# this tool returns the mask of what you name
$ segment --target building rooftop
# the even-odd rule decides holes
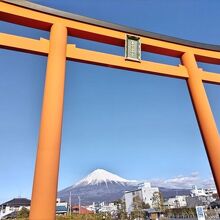
[[[67,212],[67,207],[63,206],[56,206],[56,212]]]
[[[141,191],[141,188],[139,188],[129,191],[125,191],[125,193],[133,193],[131,192]]]
[[[8,206],[13,207],[26,206],[30,206],[31,202],[32,201],[26,198],[15,198],[13,199],[8,201],[1,204],[0,205],[1,206]]]
[[[93,214],[94,212],[87,209],[87,208],[80,206],[80,214]],[[72,207],[72,211],[78,213],[79,213],[79,206],[77,205],[73,206]]]

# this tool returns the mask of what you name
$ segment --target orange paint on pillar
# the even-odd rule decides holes
[[[66,54],[67,32],[67,28],[60,24],[54,24],[51,29],[49,50],[46,74],[41,120],[39,135],[39,141],[35,169],[30,215],[30,220],[54,220],[56,212],[56,200],[59,168],[62,122],[64,92],[65,72]]]
[[[198,68],[196,63],[195,56],[191,53],[185,53],[182,57],[182,62],[187,69],[189,77],[187,80],[187,82],[190,93],[197,119],[203,139],[207,154],[212,171],[218,192],[220,195],[220,171],[219,173],[220,167],[220,139],[218,131],[212,112],[204,86],[202,80],[202,71]]]

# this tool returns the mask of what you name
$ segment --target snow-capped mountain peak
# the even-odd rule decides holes
[[[132,190],[137,189],[138,181],[125,179],[117,175],[107,171],[103,169],[96,169],[87,176],[81,180],[77,183],[60,191],[59,193],[59,197],[64,200],[68,201],[71,191],[72,201],[77,202],[77,196],[80,196],[82,204],[91,204],[94,202],[104,202],[102,201],[111,202],[121,198],[124,194],[124,191],[128,191]]]
[[[119,175],[114,174],[103,169],[97,169],[95,170],[87,176],[77,183],[75,184],[78,185],[92,185],[104,183],[107,184],[108,182],[112,182],[124,184],[125,183],[132,182],[134,181],[127,180],[118,176]]]

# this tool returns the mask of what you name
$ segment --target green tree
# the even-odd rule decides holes
[[[131,213],[131,218],[134,219],[144,219],[146,217],[146,213],[142,210],[144,209],[143,204],[144,204],[139,196],[138,195],[134,197],[133,200],[133,211]]]
[[[18,218],[28,218],[29,216],[29,210],[27,208],[23,207],[22,208],[19,212],[18,210],[17,217]]]
[[[169,209],[165,210],[165,215],[169,218],[194,218],[196,217],[196,213],[195,208],[180,207],[182,208],[177,208]]]
[[[151,206],[147,203],[142,202],[142,208],[145,209],[149,209],[150,207]]]
[[[127,218],[127,215],[125,205],[125,201],[121,199],[118,200],[113,203],[116,205],[117,205],[117,219],[124,220],[128,219]]]
[[[163,197],[161,193],[162,192],[155,192],[153,193],[152,202],[152,207],[157,211],[164,211],[164,202]]]

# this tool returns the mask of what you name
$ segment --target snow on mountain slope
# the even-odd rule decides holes
[[[103,169],[97,169],[77,183],[62,190],[58,192],[58,197],[65,201],[68,201],[71,194],[72,202],[77,203],[78,197],[79,196],[82,204],[91,204],[94,202],[111,202],[119,199],[123,196],[125,191],[128,191],[136,189],[139,181],[129,180],[125,179],[107,171]]]
[[[73,203],[78,204],[78,199],[80,196],[81,204],[86,205],[91,204],[94,202],[112,202],[122,198],[125,191],[129,191],[137,189],[139,185],[139,181],[125,179],[107,171],[102,169],[97,169],[91,173],[83,179],[77,183],[62,190],[58,192],[58,197],[65,201],[69,201],[70,195]],[[178,189],[160,188],[164,198],[168,198],[173,197],[177,194],[180,195],[188,195],[190,190],[182,189]]]
[[[103,169],[97,169],[91,173],[87,176],[77,183],[76,184],[75,186],[82,185],[92,185],[104,183],[107,184],[110,182],[119,183],[123,185],[123,184],[135,182],[137,181],[129,180],[122,178],[115,174],[109,172]]]

